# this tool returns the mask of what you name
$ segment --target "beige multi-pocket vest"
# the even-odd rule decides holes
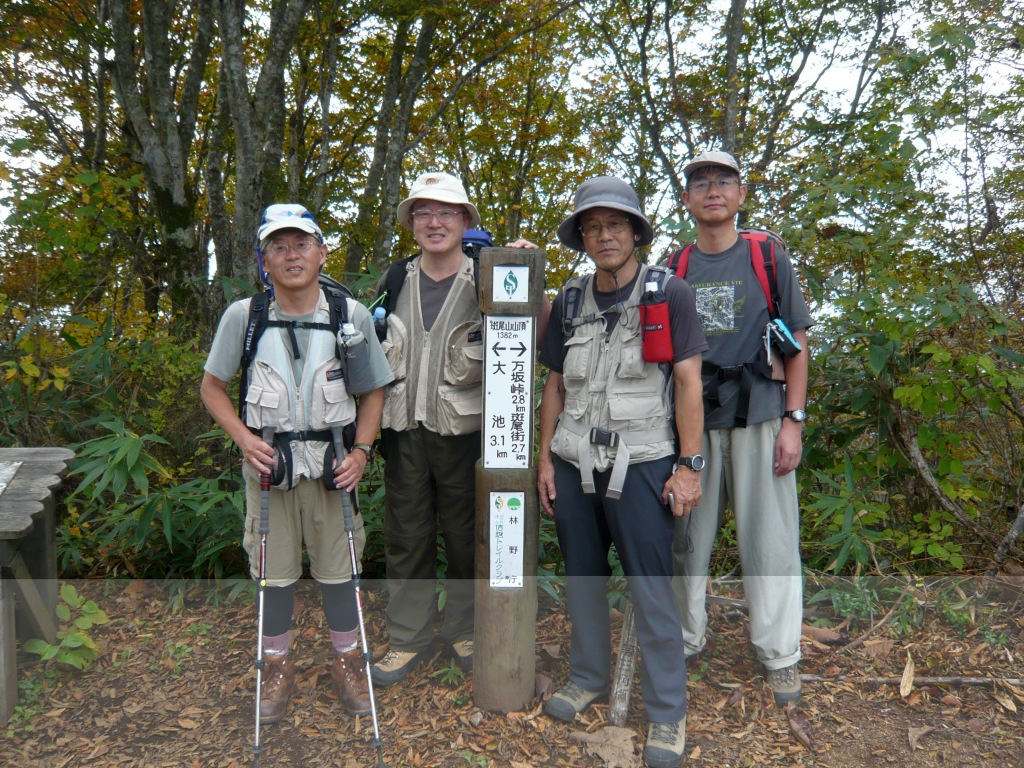
[[[474,277],[473,262],[465,256],[448,295],[429,333],[424,330],[420,300],[420,266],[422,255],[409,262],[405,281],[394,310],[387,318],[388,332],[382,347],[396,380],[386,387],[381,427],[400,431],[411,430],[421,425],[442,436],[464,435],[481,430],[483,357],[482,322]]]
[[[295,383],[291,361],[293,352],[286,344],[279,329],[267,329],[260,338],[255,357],[249,371],[249,383],[246,395],[246,425],[257,430],[273,425],[281,433],[328,430],[332,425],[346,425],[356,420],[355,398],[347,392],[334,334],[324,330],[310,330],[307,349],[301,351],[304,361],[302,380]],[[290,442],[294,482],[303,477],[316,480],[323,475],[323,464],[328,442],[316,440],[294,440]],[[330,308],[322,289],[313,322],[330,323]],[[269,318],[276,321],[276,303],[271,301]],[[348,298],[348,316],[352,317],[355,301]]]
[[[579,316],[595,315],[595,321],[578,325],[572,337],[566,341],[563,374],[565,401],[551,444],[553,453],[580,468],[584,493],[595,493],[593,472],[613,468],[606,496],[619,498],[629,464],[657,459],[674,454],[672,388],[674,378],[657,363],[644,362],[642,351],[639,305],[648,267],[641,264],[641,272],[630,295],[622,304],[600,313],[593,294],[595,279],[587,280]],[[619,318],[610,334],[606,332],[606,313],[619,312]]]

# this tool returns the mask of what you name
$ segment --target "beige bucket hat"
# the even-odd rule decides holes
[[[431,200],[464,206],[470,216],[469,228],[477,228],[480,223],[480,215],[477,209],[469,200],[462,182],[454,176],[441,172],[429,172],[419,176],[412,185],[409,196],[398,205],[397,216],[399,223],[407,229],[412,229],[411,210],[414,203],[418,200]]]

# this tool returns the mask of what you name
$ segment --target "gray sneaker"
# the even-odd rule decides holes
[[[545,706],[545,713],[564,722],[572,722],[577,715],[583,712],[594,702],[607,695],[607,691],[600,691],[594,692],[586,691],[574,682],[570,681],[550,698]]]
[[[650,723],[647,740],[643,753],[644,759],[650,768],[677,768],[683,761],[686,737],[686,716],[677,723]]]
[[[797,662],[789,666],[775,670],[768,670],[767,681],[773,692],[775,702],[777,706],[784,707],[791,703],[800,704],[802,688]]]

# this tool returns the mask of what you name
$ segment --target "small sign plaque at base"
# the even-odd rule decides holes
[[[523,588],[523,561],[525,492],[490,492],[490,586],[494,588]]]

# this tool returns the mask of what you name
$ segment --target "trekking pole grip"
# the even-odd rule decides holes
[[[344,523],[346,532],[354,532],[355,528],[353,507],[350,495],[348,490],[341,488],[344,517]],[[343,441],[343,425],[332,425],[331,430],[336,460],[339,466],[345,453]]]
[[[270,501],[269,494],[271,479],[271,472],[260,474],[261,496],[261,508],[259,534],[264,535],[269,534]],[[273,449],[276,427],[271,426],[263,427],[262,437],[263,441]]]

